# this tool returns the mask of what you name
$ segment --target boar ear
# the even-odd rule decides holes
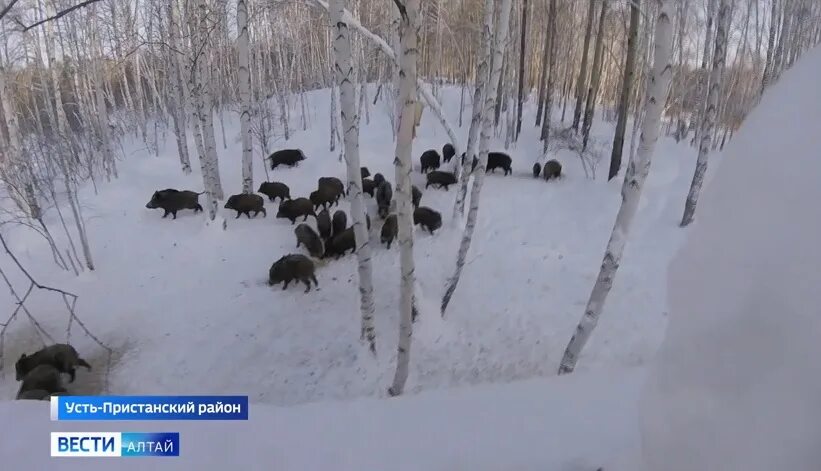
[[[20,360],[22,360],[28,357],[25,355],[27,354],[23,353],[20,358]]]

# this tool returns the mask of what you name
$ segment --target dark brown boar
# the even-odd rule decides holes
[[[225,204],[224,208],[237,211],[236,219],[237,218],[244,213],[250,220],[251,216],[250,214],[253,210],[255,218],[260,212],[265,216],[268,214],[264,206],[264,200],[261,196],[254,194],[237,194],[229,197]]]

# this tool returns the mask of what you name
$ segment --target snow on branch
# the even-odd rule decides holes
[[[427,88],[425,84],[421,79],[417,79],[417,89],[424,99],[427,104],[436,116],[448,135],[456,151],[457,156],[461,154],[461,147],[455,133],[454,129],[447,119],[440,103]],[[395,66],[399,68],[398,58],[390,45],[381,37],[373,33],[365,27],[346,9],[343,9],[342,21],[354,28],[363,36],[377,45],[380,50],[394,62]],[[328,3],[323,0],[312,0],[328,12],[330,11]]]

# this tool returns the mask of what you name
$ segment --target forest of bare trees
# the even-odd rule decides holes
[[[407,377],[415,294],[410,173],[416,102],[425,104],[425,117],[442,128],[459,154],[466,152],[453,207],[454,225],[462,232],[440,309],[443,318],[462,273],[476,225],[491,137],[501,137],[507,147],[516,147],[523,126],[539,126],[543,152],[528,163],[545,162],[558,147],[573,149],[591,180],[608,149],[608,179],[624,175],[623,200],[594,291],[559,370],[570,373],[599,315],[616,272],[657,138],[665,134],[697,149],[698,163],[689,196],[682,196],[682,227],[692,222],[710,153],[722,149],[767,88],[806,51],[821,41],[821,0],[393,0],[308,0],[291,2],[248,0],[8,0],[0,6],[0,174],[8,201],[0,224],[25,224],[48,241],[56,265],[74,273],[95,269],[94,247],[87,234],[78,188],[117,178],[125,137],[135,137],[155,156],[162,144],[173,139],[183,175],[199,162],[208,218],[215,221],[220,202],[226,198],[218,164],[227,145],[225,118],[236,113],[241,124],[243,192],[250,193],[260,181],[252,162],[264,159],[299,128],[331,127],[330,151],[345,159],[357,241],[366,236],[359,158],[359,123],[380,101],[393,122],[401,279],[399,360],[391,394],[401,394]],[[375,354],[374,310],[370,247],[357,243],[362,339]],[[323,88],[334,89],[329,121],[314,122],[306,109],[306,92]],[[458,123],[448,121],[440,102],[444,87],[461,88],[462,100]],[[594,143],[591,130],[601,120],[615,123],[612,141]],[[536,122],[523,121],[523,107],[537,107]],[[57,213],[57,227],[45,223],[44,211]],[[367,97],[366,84],[376,85],[378,97]],[[472,157],[478,157],[478,173],[469,176]],[[467,112],[465,95],[476,105]]]

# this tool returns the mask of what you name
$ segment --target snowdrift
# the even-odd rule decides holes
[[[636,405],[644,370],[632,369],[593,375],[580,374],[500,385],[432,392],[387,400],[366,399],[343,403],[327,402],[285,408],[252,404],[248,422],[140,422],[116,423],[50,422],[48,403],[35,400],[0,403],[0,424],[6,424],[0,442],[0,461],[3,469],[38,470],[52,469],[89,471],[98,470],[167,469],[297,471],[370,471],[537,470],[594,471],[608,458],[637,446]],[[49,435],[50,431],[180,431],[180,458],[93,459],[85,458],[60,459],[49,457]]]
[[[649,378],[642,405],[642,439],[646,471],[729,471],[818,470],[821,465],[821,307],[821,183],[821,87],[817,86],[821,68],[821,48],[808,53],[768,91],[724,153],[723,161],[700,202],[695,224],[683,249],[673,261],[669,277],[671,316],[667,334]]]

